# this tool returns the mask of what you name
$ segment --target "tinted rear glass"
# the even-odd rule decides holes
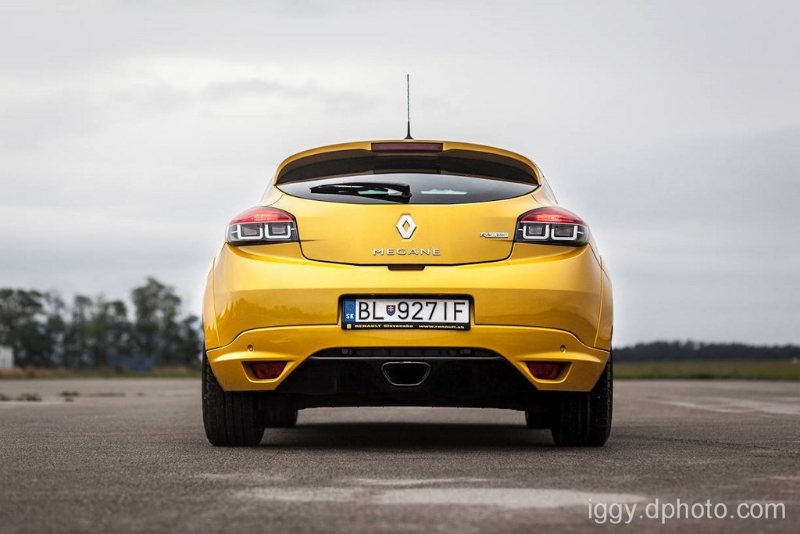
[[[277,184],[278,188],[285,193],[300,198],[332,202],[362,204],[389,204],[396,203],[419,204],[463,204],[503,200],[529,194],[535,190],[537,186],[533,184],[485,177],[412,172],[406,173],[399,173],[383,174],[364,174],[313,179]],[[344,186],[337,190],[336,185]]]

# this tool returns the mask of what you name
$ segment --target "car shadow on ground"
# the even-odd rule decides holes
[[[437,451],[441,450],[498,449],[515,449],[536,447],[549,448],[554,446],[549,430],[529,429],[523,424],[422,423],[405,422],[360,422],[356,423],[308,423],[289,429],[267,428],[261,445],[276,449],[284,448],[303,449],[392,450],[396,449]]]

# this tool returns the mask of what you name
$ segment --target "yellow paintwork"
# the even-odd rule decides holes
[[[612,336],[613,330],[613,309],[612,286],[610,278],[607,273],[603,263],[602,276],[602,294],[600,317],[597,332],[597,337],[593,346],[607,350],[611,349]]]
[[[518,244],[508,261],[458,266],[428,266],[422,271],[391,271],[385,266],[358,266],[311,261],[303,258],[297,243],[236,248],[226,245],[218,256],[214,271],[214,322],[206,320],[207,339],[217,338],[220,345],[228,345],[241,332],[257,328],[293,325],[339,325],[340,298],[345,295],[437,295],[470,295],[475,301],[475,324],[535,326],[566,330],[576,335],[583,343],[592,346],[596,340],[601,304],[600,267],[588,246],[577,249],[539,245]],[[537,255],[538,249],[556,250],[549,255]]]
[[[468,347],[492,350],[508,358],[539,390],[588,391],[593,387],[607,360],[613,326],[611,286],[593,242],[578,248],[512,242],[517,217],[530,209],[556,204],[539,169],[522,155],[479,145],[444,142],[444,149],[482,151],[514,158],[530,167],[542,186],[530,195],[488,203],[444,205],[383,205],[322,202],[289,196],[271,186],[260,203],[286,210],[297,218],[300,242],[239,247],[224,245],[215,259],[206,286],[203,315],[206,345],[214,373],[225,390],[272,390],[307,357],[323,349],[372,346],[429,347]],[[345,331],[340,328],[340,299],[346,295],[439,295],[467,295],[473,300],[473,327],[468,331],[378,330]],[[557,381],[535,380],[524,365],[524,361],[564,361],[570,364]],[[279,360],[290,362],[280,378],[270,381],[254,379],[244,361]],[[294,155],[282,163],[275,180],[287,164],[295,164],[304,157],[338,150],[369,149],[371,141],[323,147]],[[373,255],[373,248],[439,248],[440,256]],[[402,214],[411,214],[419,227],[410,240],[402,240],[394,227]],[[482,239],[479,232],[509,232],[509,239]],[[425,264],[424,270],[390,270],[387,265]],[[341,220],[350,221],[343,232]]]

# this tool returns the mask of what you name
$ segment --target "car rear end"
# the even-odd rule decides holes
[[[208,276],[203,315],[208,373],[224,395],[243,394],[260,427],[293,425],[298,409],[327,406],[400,405],[497,407],[524,410],[530,426],[555,428],[566,400],[582,394],[587,400],[609,370],[612,307],[610,283],[587,226],[579,217],[559,207],[537,167],[526,158],[503,150],[464,143],[397,141],[356,143],[321,148],[296,155],[282,164],[260,204],[230,221],[226,240]]]

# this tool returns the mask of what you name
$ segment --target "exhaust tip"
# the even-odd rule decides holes
[[[398,387],[413,387],[421,385],[429,376],[431,368],[429,364],[425,362],[405,361],[400,362],[386,362],[381,367],[382,373],[387,381],[392,385]]]

